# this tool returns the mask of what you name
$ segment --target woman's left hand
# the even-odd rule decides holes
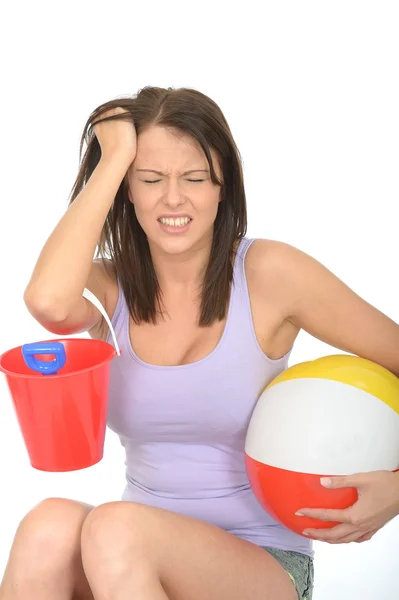
[[[301,513],[305,516],[326,521],[335,521],[340,523],[329,529],[305,529],[303,533],[315,539],[333,544],[355,542],[359,543],[368,540],[389,521],[399,514],[399,473],[388,471],[376,471],[346,476],[339,476],[321,480],[323,485],[331,489],[350,487],[358,488],[358,500],[351,506],[345,510],[325,509],[300,509],[297,513]]]

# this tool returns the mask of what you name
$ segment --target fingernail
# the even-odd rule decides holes
[[[331,479],[329,478],[322,477],[320,480],[321,485],[323,485],[325,487],[330,487],[331,485]]]
[[[307,536],[309,536],[309,534],[305,532],[302,532],[302,535]]]
[[[298,511],[294,514],[297,516],[304,516],[302,512]]]

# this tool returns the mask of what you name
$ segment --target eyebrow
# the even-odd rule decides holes
[[[187,175],[194,172],[204,172],[209,173],[209,170],[207,169],[194,169],[183,172],[183,175]],[[165,174],[159,171],[151,169],[136,169],[137,172],[151,172],[160,175],[165,175]]]

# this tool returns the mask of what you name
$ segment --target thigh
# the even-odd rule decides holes
[[[248,600],[299,600],[292,580],[277,559],[261,547],[239,538],[211,524],[159,508],[123,501],[103,505],[94,510],[86,519],[82,534],[83,561],[90,582],[91,573],[105,573],[114,564],[128,563],[127,568],[143,563],[142,558],[149,562],[151,567],[157,574],[169,599],[174,600]],[[86,556],[88,556],[89,572],[86,567]]]

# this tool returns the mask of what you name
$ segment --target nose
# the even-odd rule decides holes
[[[178,183],[172,180],[170,180],[167,185],[167,189],[164,196],[163,201],[164,199],[164,204],[172,208],[175,208],[185,203],[186,199],[183,194],[180,188]]]

